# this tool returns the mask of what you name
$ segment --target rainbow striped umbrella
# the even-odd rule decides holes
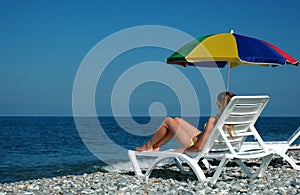
[[[238,34],[231,32],[232,33],[214,34],[200,37],[188,43],[167,58],[167,64],[176,64],[184,66],[215,67],[223,68],[228,64],[228,73],[227,90],[228,90],[230,70],[231,67],[235,67],[241,65],[254,65],[267,66],[271,65],[274,66],[290,64],[297,65],[300,63],[295,59],[282,50],[272,44],[262,40]]]

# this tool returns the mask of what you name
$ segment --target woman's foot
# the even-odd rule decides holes
[[[147,143],[139,147],[135,147],[137,148],[134,150],[139,151],[153,151],[153,147],[151,146]]]
[[[139,151],[158,151],[161,149],[159,147],[153,148],[154,147],[149,144],[147,143],[139,147],[135,147],[137,148],[134,150]]]
[[[156,147],[158,148],[153,148],[153,151],[160,151],[160,147]]]

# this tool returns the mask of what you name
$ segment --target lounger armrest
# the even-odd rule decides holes
[[[300,125],[298,128],[291,136],[287,141],[290,145],[300,136]]]

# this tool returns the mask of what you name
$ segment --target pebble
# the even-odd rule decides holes
[[[291,168],[287,162],[278,160],[278,156],[273,158],[265,174],[262,178],[255,178],[251,179],[246,177],[246,175],[238,165],[230,165],[225,168],[215,184],[207,182],[198,182],[194,176],[181,174],[175,166],[164,169],[155,169],[148,180],[142,177],[135,177],[132,173],[124,172],[99,172],[90,174],[76,175],[72,175],[17,182],[0,184],[0,195],[23,194],[29,195],[50,194],[63,194],[67,195],[76,194],[136,194],[144,195],[147,194],[151,195],[158,194],[184,194],[188,195],[199,194],[220,194],[224,195],[229,194],[300,194],[300,172]],[[300,151],[292,152],[300,160]]]

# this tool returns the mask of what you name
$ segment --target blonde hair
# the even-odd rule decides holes
[[[218,120],[219,118],[219,117],[222,113],[226,107],[229,102],[231,98],[235,96],[235,94],[231,92],[225,91],[227,92],[221,92],[218,96],[217,101],[218,99],[218,103],[220,107],[220,112],[217,117]],[[225,128],[231,139],[233,139],[232,130],[234,131],[235,129],[234,130],[234,125],[224,125]]]

